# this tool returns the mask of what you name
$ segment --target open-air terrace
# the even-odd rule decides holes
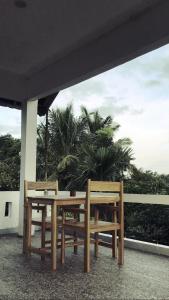
[[[111,174],[105,188],[103,181],[98,191],[98,182],[91,183],[90,179],[97,180],[99,178],[86,177],[87,187],[86,198],[80,199],[66,196],[64,204],[58,194],[58,187],[51,190],[55,192],[54,199],[50,198],[46,188],[36,190],[35,185],[41,188],[42,182],[35,182],[43,179],[45,187],[49,177],[47,172],[49,148],[49,109],[55,99],[61,108],[58,96],[62,90],[102,73],[165,45],[169,42],[169,0],[163,0],[87,0],[81,1],[71,0],[2,0],[0,4],[0,106],[21,110],[21,137],[17,145],[19,150],[15,161],[20,162],[20,174],[15,164],[7,162],[3,163],[1,177],[8,182],[7,186],[12,186],[14,174],[9,180],[6,169],[17,173],[15,189],[10,191],[0,185],[0,299],[145,299],[169,299],[169,266],[168,225],[169,187],[168,180],[160,191],[162,195],[158,195],[159,182],[155,182],[156,195],[144,195],[142,190],[137,194],[124,194],[124,208],[129,204],[149,205],[152,209],[156,204],[156,213],[150,228],[145,227],[153,210],[149,209],[149,215],[144,216],[142,226],[137,222],[137,233],[146,233],[153,243],[135,239],[134,235],[124,237],[124,223],[127,210],[123,210],[123,184],[120,180],[129,166],[132,159],[129,148],[122,153],[129,154],[126,161],[122,157],[116,170],[111,169]],[[83,273],[83,244],[79,246],[77,255],[72,253],[72,248],[66,248],[66,256],[64,265],[64,252],[66,245],[64,234],[65,227],[71,225],[84,232],[85,265]],[[38,116],[46,116],[46,124],[42,129],[44,152],[40,166],[43,176],[37,175],[37,124]],[[78,209],[86,215],[79,226],[80,216],[66,224],[63,205],[83,205]],[[97,204],[110,204],[112,220],[106,225],[99,227]],[[90,207],[92,203],[90,192],[116,192],[118,196],[113,194],[109,199],[95,197],[95,223],[90,226]],[[117,104],[118,111],[128,109],[126,103],[123,108],[119,102],[127,93],[131,74],[127,74],[127,88],[123,90],[123,96],[111,94],[104,98]],[[114,142],[112,123],[112,128],[108,128],[104,154],[110,144],[111,155]],[[79,146],[88,140],[88,146],[93,139],[93,131],[88,139],[81,132],[87,133],[84,126],[76,141]],[[71,134],[67,134],[63,148],[72,143],[72,151],[65,151],[66,155],[74,155],[74,142]],[[90,236],[94,233],[95,257],[102,232],[102,246],[99,246],[99,255],[97,259],[93,256]],[[27,196],[28,182],[31,190],[44,191],[44,195],[39,198]],[[168,87],[168,65],[163,63],[158,75],[167,74],[164,81]],[[145,83],[145,77],[141,82],[150,87],[159,83],[155,75]],[[58,240],[58,228],[62,230],[62,238],[59,245],[62,249],[62,265],[60,261],[60,250],[57,246]],[[60,225],[57,213],[58,203],[62,206],[63,219]],[[109,231],[113,232],[111,242],[112,250],[101,247],[110,241]],[[77,237],[74,229],[73,239],[74,253],[77,249]],[[51,240],[45,241],[47,225],[51,233]],[[54,155],[62,136],[62,131],[54,130],[61,133],[55,144]],[[39,217],[38,221],[32,220],[32,209],[35,209],[35,217]],[[113,86],[122,88],[122,81],[116,81]],[[51,184],[56,186],[56,173],[50,174],[54,179]],[[41,239],[41,245],[36,248],[31,247],[31,236],[33,245],[39,245],[37,241]],[[136,103],[132,113],[137,115],[139,110]],[[10,120],[2,111],[2,115],[7,125]],[[147,75],[154,66],[153,62],[146,70]],[[35,227],[39,221],[42,234]],[[133,222],[134,209],[128,219]],[[162,235],[164,245],[158,244]],[[96,121],[104,119],[96,114]],[[93,150],[93,154],[97,150],[100,140]],[[118,173],[118,182],[112,182]],[[105,137],[105,131],[101,131],[101,138]],[[51,222],[46,222],[47,212]],[[83,156],[79,150],[79,157],[84,160]],[[51,260],[43,257],[50,254]],[[137,130],[137,119],[133,127]],[[127,226],[134,233],[134,227]],[[118,264],[115,258],[118,250]],[[141,79],[139,72],[136,82]],[[47,205],[51,205],[51,210],[47,210]],[[99,135],[97,127],[94,134]],[[113,160],[112,155],[107,167]],[[84,189],[72,189],[71,192]],[[77,119],[72,117],[72,124]],[[90,268],[90,251],[91,253],[91,271]],[[80,175],[84,174],[79,167]],[[64,124],[68,124],[66,116]],[[147,123],[151,123],[151,115]],[[13,158],[13,150],[9,156]],[[73,167],[76,175],[77,167]],[[163,107],[163,112],[169,111]],[[153,148],[152,155],[157,149]],[[143,187],[147,188],[147,181]],[[158,227],[161,221],[163,226]],[[77,131],[73,136],[77,137]],[[69,111],[71,116],[71,105]],[[157,111],[155,121],[158,115]]]
[[[83,271],[83,263],[84,259],[83,252],[83,247],[79,247],[77,256],[74,254],[72,248],[66,248],[66,260],[63,266],[60,261],[60,250],[58,250],[58,263],[56,272],[51,272],[51,262],[47,257],[45,261],[41,261],[39,255],[33,254],[29,257],[25,257],[22,253],[22,238],[17,235],[17,225],[19,213],[19,192],[1,192],[1,212],[5,211],[6,203],[6,199],[11,199],[11,210],[8,217],[1,213],[0,257],[0,294],[1,298],[17,299],[54,299],[52,298],[61,299],[169,299],[169,289],[168,285],[169,275],[169,247],[129,239],[125,238],[124,265],[118,267],[117,260],[111,257],[111,249],[99,246],[99,258],[94,258],[93,246],[91,244],[91,271],[87,275]],[[125,195],[125,203],[138,203],[154,205],[160,203],[165,207],[169,200],[167,195],[136,195]],[[33,246],[39,246],[40,233],[38,229],[32,237],[32,242]],[[111,238],[107,235],[103,237],[106,241]],[[47,232],[47,239],[50,239],[50,232]],[[65,196],[66,192],[60,192]],[[14,214],[13,209],[18,213]],[[85,194],[81,192],[79,195]]]
[[[125,262],[124,266],[118,267],[117,262],[111,258],[111,250],[99,247],[99,259],[92,258],[92,271],[88,274],[83,273],[83,254],[82,249],[79,249],[79,255],[72,254],[72,250],[67,250],[66,263],[63,267],[58,261],[58,271],[55,273],[51,273],[49,259],[42,263],[39,256],[33,255],[27,260],[22,254],[22,239],[15,235],[7,236],[1,236],[0,241],[0,295],[1,299],[89,299],[169,299],[169,289],[168,285],[169,275],[169,259],[166,257],[145,253],[129,249],[125,249]],[[36,243],[36,235],[32,241]],[[91,250],[91,256],[93,251]]]

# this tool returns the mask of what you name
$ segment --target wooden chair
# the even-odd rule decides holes
[[[24,225],[23,244],[23,253],[27,253],[26,245],[27,235],[27,203],[28,191],[38,191],[49,192],[53,192],[56,196],[58,192],[58,181],[54,182],[34,182],[25,180],[24,183]],[[45,205],[41,206],[37,205],[33,205],[32,209],[37,211],[41,211],[41,221],[40,219],[36,219],[32,220],[32,225],[40,226],[41,228],[41,247],[44,248],[47,243],[51,241],[45,241],[45,235],[46,229],[51,227],[51,225],[50,220],[46,222],[47,212],[47,206]],[[44,259],[44,257],[41,258]]]
[[[84,271],[89,273],[90,269],[90,249],[91,235],[94,234],[95,254],[96,258],[98,255],[98,246],[99,244],[107,246],[107,243],[99,240],[98,232],[112,232],[112,256],[116,256],[117,238],[117,230],[118,232],[118,264],[122,265],[124,262],[124,219],[123,196],[123,182],[114,182],[92,181],[89,178],[87,185],[86,199],[84,209],[72,208],[63,208],[62,225],[62,234],[61,253],[62,263],[64,263],[65,257],[65,250],[66,246],[65,237],[65,230],[71,230],[76,233],[84,236]],[[91,220],[90,213],[91,205],[96,203],[101,204],[107,205],[112,207],[112,222],[107,222],[99,220],[99,211],[96,204],[95,208],[94,219],[95,220]],[[70,212],[74,214],[84,213],[84,221],[71,223],[66,220],[66,212]],[[92,196],[92,192],[104,192],[99,199],[99,193]],[[75,247],[78,243],[74,240],[73,246]],[[109,193],[116,193],[115,195],[111,194]]]

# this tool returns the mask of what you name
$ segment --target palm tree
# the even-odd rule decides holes
[[[108,116],[108,117],[104,119],[100,116],[98,111],[93,112],[89,113],[85,107],[83,105],[81,108],[82,115],[81,117],[87,128],[90,133],[94,133],[98,130],[102,128],[109,127],[112,125],[112,120],[111,116]]]
[[[66,109],[62,110],[58,109],[51,111],[49,115],[49,137],[52,156],[51,162],[53,161],[54,168],[52,177],[59,175],[60,180],[63,188],[65,188],[69,181],[71,177],[71,173],[75,173],[75,171],[78,159],[77,154],[84,128],[83,123],[80,119],[75,117],[72,109],[72,105],[69,105]]]
[[[88,178],[100,180],[112,180],[121,178],[123,174],[129,167],[132,156],[130,145],[131,141],[128,139],[114,140],[115,135],[120,125],[113,123],[111,116],[102,118],[98,111],[91,113],[88,112],[86,108],[82,107],[82,114],[78,119],[73,115],[72,106],[70,105],[64,110],[57,109],[51,111],[49,114],[49,147],[51,167],[49,163],[50,170],[48,173],[50,174],[49,178],[53,179],[59,176],[62,188],[72,189],[76,189],[84,187],[85,182]],[[43,148],[43,143],[45,128],[41,125],[39,136],[39,149]]]
[[[97,148],[92,145],[82,145],[81,151],[81,159],[79,158],[78,170],[76,170],[76,176],[72,176],[72,180],[69,182],[68,187],[71,187],[72,183],[78,187],[78,189],[83,189],[88,178],[95,180],[106,180],[111,181],[120,180],[124,178],[124,172],[130,168],[131,160],[133,159],[132,154],[132,149],[128,147],[123,148],[115,144],[108,147],[101,147]]]
[[[49,117],[49,126],[50,140],[51,146],[54,152],[54,153],[58,155],[58,159],[65,157],[67,155],[75,153],[76,151],[77,146],[79,142],[79,136],[81,128],[81,123],[77,120],[73,114],[72,107],[72,105],[70,105],[64,110],[57,109],[51,111]]]

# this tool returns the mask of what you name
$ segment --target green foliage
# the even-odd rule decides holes
[[[125,233],[126,237],[144,241],[169,245],[169,237],[168,233],[169,221],[169,206],[159,205],[141,204],[125,203]]]
[[[20,140],[14,138],[10,135],[3,135],[5,136],[0,136],[0,190],[18,190],[19,188],[20,167],[20,159],[19,154],[21,145],[20,144]]]
[[[79,176],[73,179],[82,190],[88,178],[95,180],[118,180],[123,179],[124,173],[130,166],[131,156],[131,149],[124,149],[120,147],[115,144],[110,145],[112,146],[104,147],[95,147],[95,145],[82,145],[81,150],[81,156],[84,159],[80,159],[79,168]]]
[[[76,118],[73,113],[71,104],[64,110],[57,109],[51,111],[49,114],[49,152],[48,169],[49,179],[59,178],[59,183],[61,188],[75,190],[83,189],[88,178],[95,179],[109,180],[123,178],[124,172],[129,169],[132,158],[132,151],[130,147],[129,139],[115,141],[114,137],[120,125],[115,124],[110,116],[102,118],[98,111],[89,113],[85,107],[82,107],[82,112],[80,117]],[[38,128],[38,175],[40,178],[43,173],[44,151],[44,136],[45,128],[43,124],[40,124]]]
[[[169,245],[169,237],[168,233],[169,221],[169,207],[161,205],[149,205],[141,204],[125,203],[125,233],[127,237],[146,241],[164,244]],[[137,169],[134,165],[130,169],[130,173],[128,177],[125,181],[125,193],[142,194],[169,194],[169,175],[159,175],[155,172],[148,171],[144,171],[141,169]]]
[[[37,176],[38,180],[44,180],[45,176],[45,125],[42,123],[38,126],[37,131]]]
[[[131,144],[131,140],[127,138],[116,140],[115,137],[120,125],[114,123],[110,115],[104,119],[97,111],[90,113],[83,106],[81,114],[78,118],[74,116],[72,107],[70,104],[66,109],[62,110],[58,109],[50,111],[48,128],[49,132],[48,151],[48,180],[54,180],[59,177],[59,185],[60,189],[77,190],[83,190],[88,178],[95,180],[124,180],[125,193],[146,194],[169,194],[169,175],[160,175],[155,172],[139,170],[131,163],[133,159]],[[157,242],[169,245],[169,237],[168,233],[169,221],[169,207],[158,205],[151,205],[133,204],[129,203],[125,205],[125,233],[127,237],[148,241]],[[20,159],[20,140],[14,138],[10,135],[0,136],[0,190],[19,190]],[[45,176],[45,126],[42,122],[38,127],[37,136],[37,180],[44,180]],[[104,214],[104,209],[101,213]]]
[[[167,175],[160,175],[155,172],[149,171],[143,171],[142,169],[138,169],[134,166],[131,166],[130,171],[128,178],[126,178],[125,183],[125,192],[127,193],[148,194],[169,194],[169,176]]]

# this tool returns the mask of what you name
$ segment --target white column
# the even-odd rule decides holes
[[[19,221],[18,234],[22,236],[23,234],[23,223],[24,201],[24,179],[32,181],[36,181],[36,157],[37,135],[37,114],[38,100],[34,100],[36,101],[30,101],[24,102],[22,106],[21,123],[21,157],[20,180],[20,191],[19,214]]]

